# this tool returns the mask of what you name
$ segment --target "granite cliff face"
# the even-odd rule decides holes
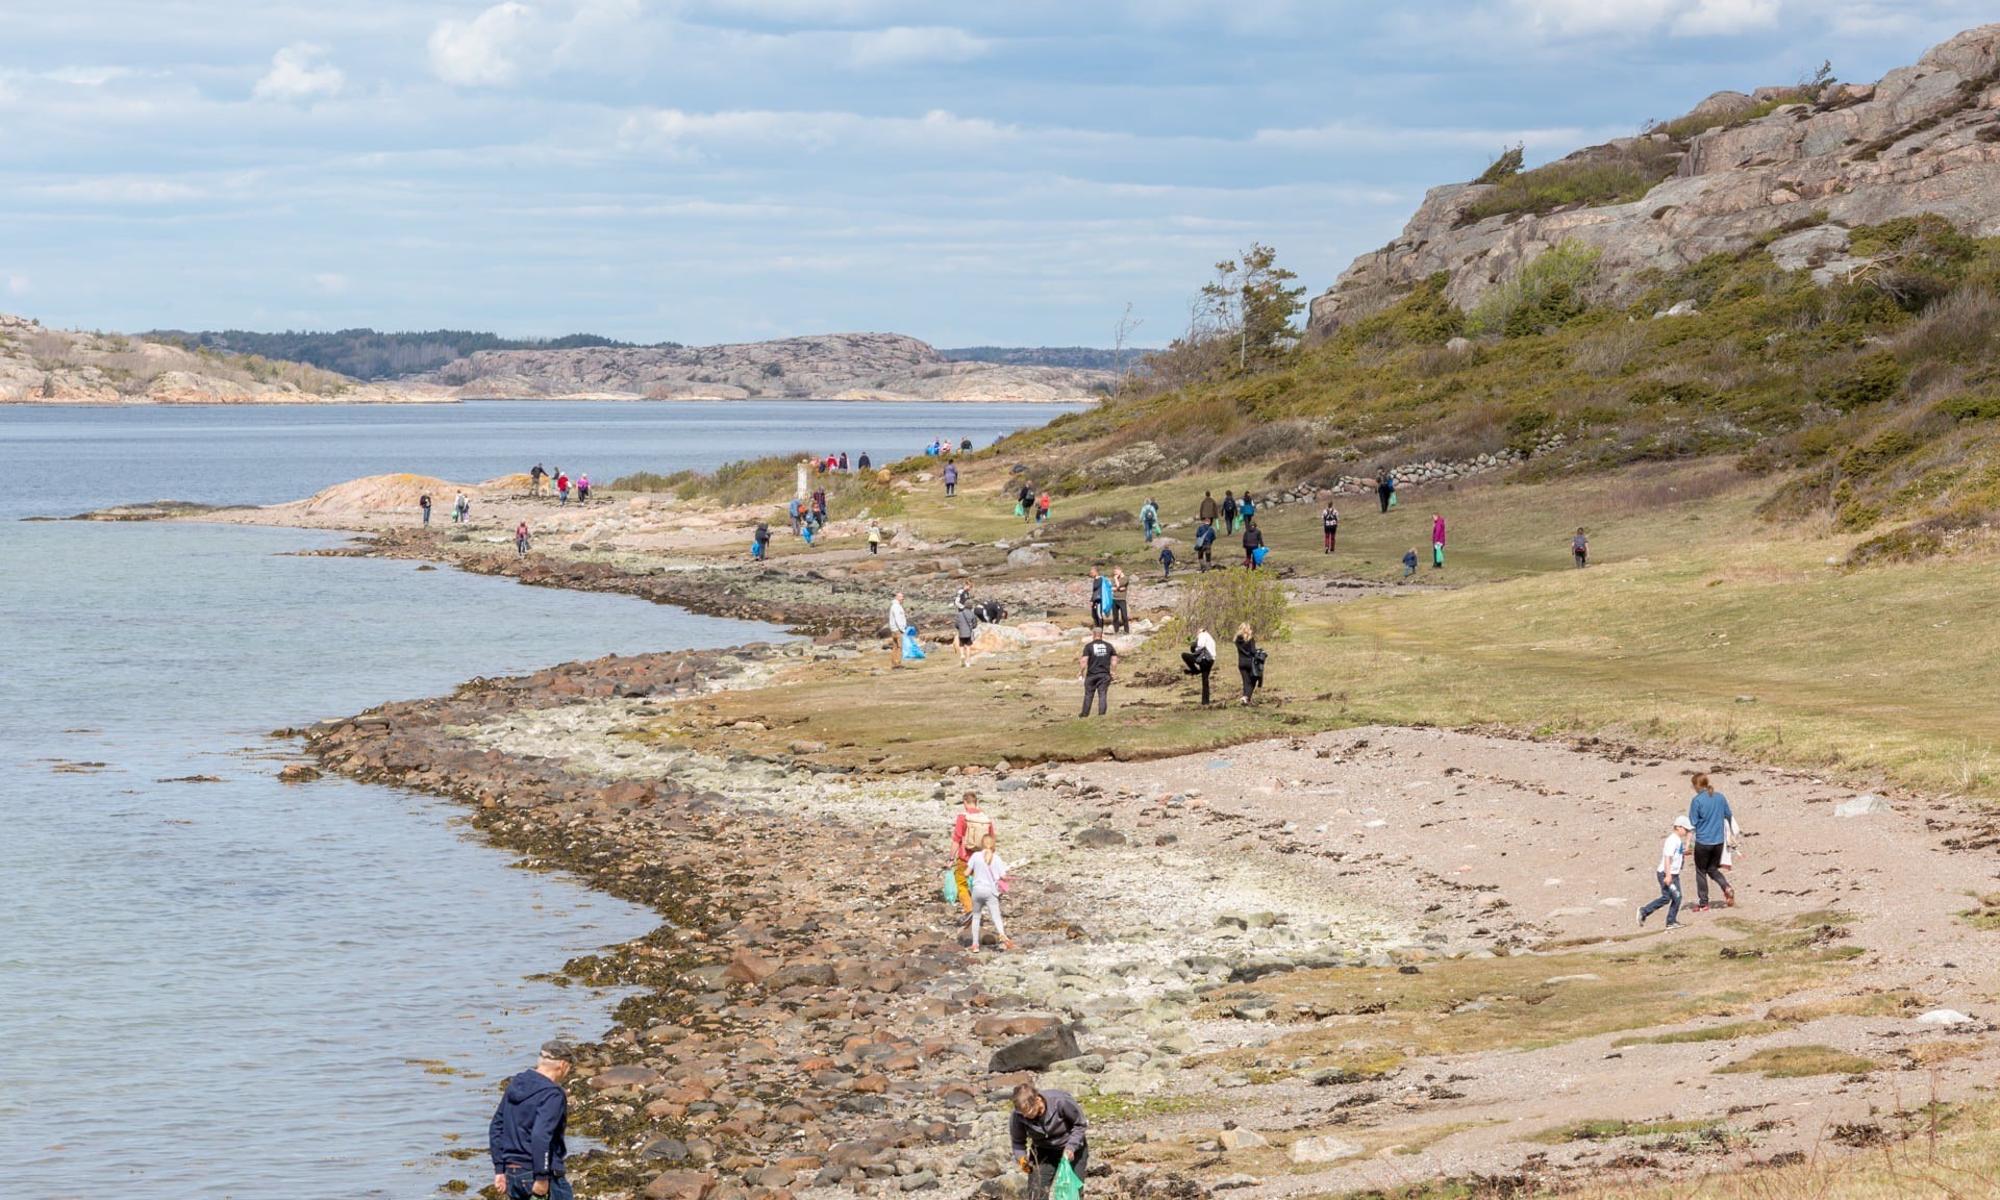
[[[1549,247],[1568,241],[1599,249],[1600,284],[1614,301],[1637,292],[1642,271],[1675,271],[1714,253],[1739,251],[1780,230],[1788,235],[1772,247],[1782,265],[1820,270],[1822,280],[1866,264],[1848,253],[1847,229],[1925,213],[1941,214],[1970,234],[2000,233],[2000,23],[1965,31],[1872,85],[1834,85],[1810,102],[1782,105],[1765,115],[1735,121],[1786,89],[1764,89],[1754,96],[1719,92],[1690,115],[1725,122],[1682,142],[1665,131],[1606,145],[1577,152],[1570,160],[1582,162],[1641,149],[1678,156],[1673,174],[1634,202],[1472,218],[1467,209],[1495,191],[1491,184],[1453,184],[1432,189],[1400,237],[1382,249],[1362,256],[1311,307],[1310,330],[1321,336],[1390,302],[1415,284],[1439,271],[1450,275],[1447,296],[1464,308]]]
[[[344,376],[295,363],[191,351],[178,346],[118,335],[51,329],[25,317],[0,313],[0,403],[127,404],[217,404],[414,402],[450,400],[440,388],[363,384]]]
[[[1084,401],[1112,380],[1111,372],[947,360],[927,343],[899,334],[859,333],[808,336],[753,343],[673,348],[590,348],[559,350],[502,350],[477,352],[416,379],[466,398],[746,399],[751,398],[804,398],[981,401]]]

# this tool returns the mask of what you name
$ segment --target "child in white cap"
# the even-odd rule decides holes
[[[1643,927],[1651,914],[1662,907],[1667,907],[1666,929],[1677,929],[1682,927],[1678,917],[1682,896],[1679,879],[1684,865],[1687,841],[1692,831],[1692,824],[1685,815],[1674,818],[1673,827],[1663,843],[1656,873],[1661,892],[1660,897],[1637,909],[1638,923]]]

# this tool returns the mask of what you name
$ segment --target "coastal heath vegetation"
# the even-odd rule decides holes
[[[1182,587],[1176,611],[1143,646],[1136,675],[1145,683],[1170,684],[1181,668],[1180,653],[1202,628],[1209,631],[1218,644],[1218,669],[1226,673],[1231,664],[1231,642],[1239,626],[1248,624],[1261,645],[1283,641],[1291,635],[1289,594],[1277,571],[1227,568],[1194,574]],[[1229,546],[1219,542],[1220,552],[1226,558]]]

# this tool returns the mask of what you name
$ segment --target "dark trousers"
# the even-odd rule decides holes
[[[1250,699],[1260,680],[1255,670],[1251,668],[1239,667],[1239,673],[1242,683],[1243,696],[1246,701]]]
[[[1212,552],[1210,546],[1196,546],[1198,568],[1206,572],[1212,560]]]
[[[1682,895],[1678,878],[1670,879],[1663,874],[1655,873],[1661,890],[1661,896],[1640,909],[1641,921],[1662,907],[1668,907],[1667,922],[1669,926],[1677,924]]]
[[[1705,906],[1709,903],[1709,882],[1712,877],[1726,897],[1734,895],[1726,877],[1720,870],[1720,860],[1724,847],[1721,843],[1712,845],[1697,843],[1694,848],[1694,857],[1697,885],[1697,904]]]
[[[1060,1148],[1031,1145],[1029,1152],[1033,1168],[1029,1177],[1028,1200],[1047,1200],[1053,1185],[1055,1175],[1062,1158]],[[1087,1171],[1089,1152],[1087,1145],[1079,1149],[1070,1166],[1080,1180],[1088,1180]]]
[[[1112,616],[1114,631],[1123,633],[1130,631],[1128,602],[1122,598],[1114,601]]]
[[[1586,567],[1587,563],[1587,551],[1581,550],[1575,550],[1573,553],[1576,567],[1580,569]]]
[[[1334,552],[1336,547],[1337,531],[1336,527],[1323,527],[1324,551],[1328,553]]]
[[[1204,657],[1191,651],[1181,653],[1188,674],[1198,674],[1201,682],[1201,704],[1208,705],[1211,699],[1210,689],[1212,672],[1214,665],[1213,659]]]
[[[1391,489],[1383,488],[1378,488],[1378,496],[1381,512],[1386,513],[1390,507],[1389,502],[1393,493]]]
[[[945,485],[945,494],[947,497],[954,496],[956,484],[955,482],[947,482]]]
[[[1096,699],[1098,715],[1105,715],[1108,705],[1108,691],[1111,680],[1108,676],[1085,676],[1085,693],[1080,716],[1089,716],[1093,695]]]
[[[532,1191],[534,1180],[533,1172],[528,1167],[511,1167],[505,1173],[507,1184],[506,1200],[537,1200]],[[573,1192],[567,1176],[554,1176],[549,1181],[547,1200],[572,1200]]]
[[[1095,629],[1102,630],[1108,615],[1105,611],[1093,603],[1091,609],[1091,619]]]

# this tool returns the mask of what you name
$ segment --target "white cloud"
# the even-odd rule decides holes
[[[1678,36],[1723,36],[1776,27],[1779,14],[1779,0],[1696,0],[1693,6],[1676,16],[1671,31]]]
[[[692,144],[787,144],[811,150],[877,144],[924,145],[939,149],[1015,139],[1020,129],[981,118],[962,117],[944,110],[932,110],[919,117],[885,117],[838,111],[735,110],[696,114],[673,108],[648,110],[629,115],[622,124],[619,140],[629,146],[684,146]]]
[[[1568,38],[1608,36],[1640,36],[1664,30],[1676,37],[1728,36],[1777,26],[1782,0],[1510,0],[1511,10],[1539,34]]]
[[[349,281],[345,275],[331,272],[314,273],[310,278],[314,288],[327,295],[337,295],[348,291]]]
[[[26,295],[30,291],[31,282],[28,276],[18,273],[10,273],[5,276],[6,291],[9,295],[17,297]]]
[[[345,84],[344,72],[324,60],[325,48],[308,43],[295,43],[278,50],[273,56],[271,68],[255,84],[253,94],[261,100],[300,101],[337,94]]]
[[[989,52],[992,43],[958,28],[894,26],[855,34],[851,44],[850,63],[863,68],[933,62],[951,63],[968,62]]]
[[[506,0],[487,9],[470,21],[447,19],[437,25],[428,39],[429,63],[434,74],[446,83],[466,87],[503,86],[515,82],[523,72],[522,60],[536,39],[541,20],[536,10],[516,0]]]
[[[139,205],[172,204],[203,198],[208,194],[203,188],[172,180],[127,176],[83,179],[65,183],[43,185],[28,189],[32,193],[55,198],[92,203]]]

